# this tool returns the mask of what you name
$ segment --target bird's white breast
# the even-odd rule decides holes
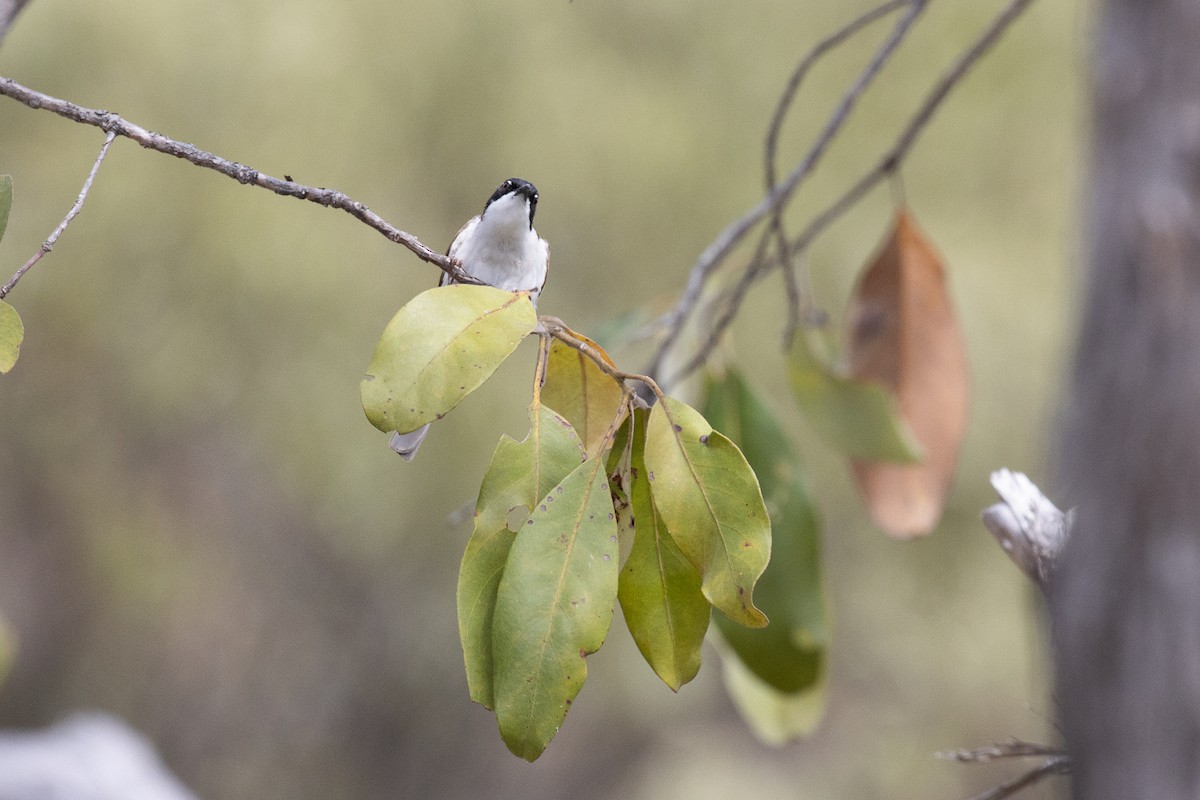
[[[451,245],[449,256],[460,259],[466,272],[490,285],[511,291],[526,290],[538,291],[545,281],[549,247],[530,226],[527,199],[519,195],[508,195],[489,205],[484,214],[469,221]]]

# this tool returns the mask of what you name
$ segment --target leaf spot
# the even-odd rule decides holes
[[[585,649],[581,648],[579,652],[579,655],[581,659],[586,658],[587,654],[587,652]]]
[[[675,432],[682,432],[682,428],[683,427],[678,424],[673,424],[673,429],[674,427]]]
[[[709,439],[709,435],[708,434],[704,434],[699,437],[699,441],[703,444],[707,444]]]
[[[603,554],[602,557],[604,561],[610,561],[612,557],[608,554]]]
[[[615,542],[618,540],[617,539],[616,535],[610,535],[609,539],[610,539],[611,542]]]
[[[650,481],[654,481],[655,477],[653,471],[648,472],[648,478]]]

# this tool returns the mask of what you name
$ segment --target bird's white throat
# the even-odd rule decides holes
[[[529,217],[529,200],[522,195],[514,193],[500,198],[489,205],[483,215],[461,234],[451,255],[461,259],[467,272],[493,286],[509,290],[537,289],[544,282],[546,267],[545,245],[531,227]]]

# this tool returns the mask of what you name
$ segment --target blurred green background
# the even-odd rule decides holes
[[[825,567],[836,619],[826,722],[811,739],[778,750],[755,742],[723,692],[714,651],[695,682],[673,696],[641,661],[618,617],[558,738],[533,766],[507,753],[490,714],[468,700],[457,638],[453,588],[468,529],[445,520],[473,496],[499,434],[524,435],[531,348],[436,428],[415,463],[403,464],[361,414],[357,384],[383,326],[403,301],[437,281],[435,270],[342,213],[282,198],[117,140],[82,215],[11,296],[28,329],[20,363],[0,380],[0,611],[18,631],[20,654],[0,693],[0,727],[41,726],[78,707],[111,709],[151,736],[173,770],[205,797],[960,798],[1002,781],[1017,765],[965,767],[933,759],[933,752],[1016,737],[1053,739],[1045,646],[1035,594],[978,522],[990,470],[1006,465],[1044,481],[1075,298],[1090,10],[1085,0],[1035,6],[949,100],[904,167],[905,194],[922,227],[945,255],[970,348],[975,396],[968,439],[944,524],[926,541],[897,544],[871,528],[843,465],[816,441],[789,401],[778,342],[783,308],[777,279],[756,289],[736,326],[736,348],[748,371],[793,428],[824,516]],[[542,192],[536,226],[554,247],[542,308],[586,332],[630,308],[664,309],[701,248],[762,196],[761,142],[779,92],[804,49],[869,5],[864,2],[597,0],[515,2],[246,0],[235,4],[34,0],[0,49],[0,74],[83,105],[111,109],[140,124],[282,177],[343,190],[439,251],[504,177],[528,177]],[[1000,7],[999,2],[934,2],[796,204],[797,223],[873,163],[930,84]],[[35,250],[72,203],[104,135],[0,97],[0,171],[15,175],[16,201],[0,260],[5,277]],[[884,186],[820,240],[810,261],[818,302],[838,316],[857,272],[885,233],[892,203]],[[790,165],[888,29],[885,21],[820,65],[800,97],[783,142]],[[615,352],[623,367],[641,368],[643,351]]]

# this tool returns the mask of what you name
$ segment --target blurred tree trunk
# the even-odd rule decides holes
[[[1073,487],[1080,513],[1051,595],[1057,643],[1057,685],[1062,719],[1075,770],[1074,797],[1167,800],[1200,797],[1200,0],[1105,0],[1098,35],[1088,237],[1090,286],[1077,353],[1062,466]]]

